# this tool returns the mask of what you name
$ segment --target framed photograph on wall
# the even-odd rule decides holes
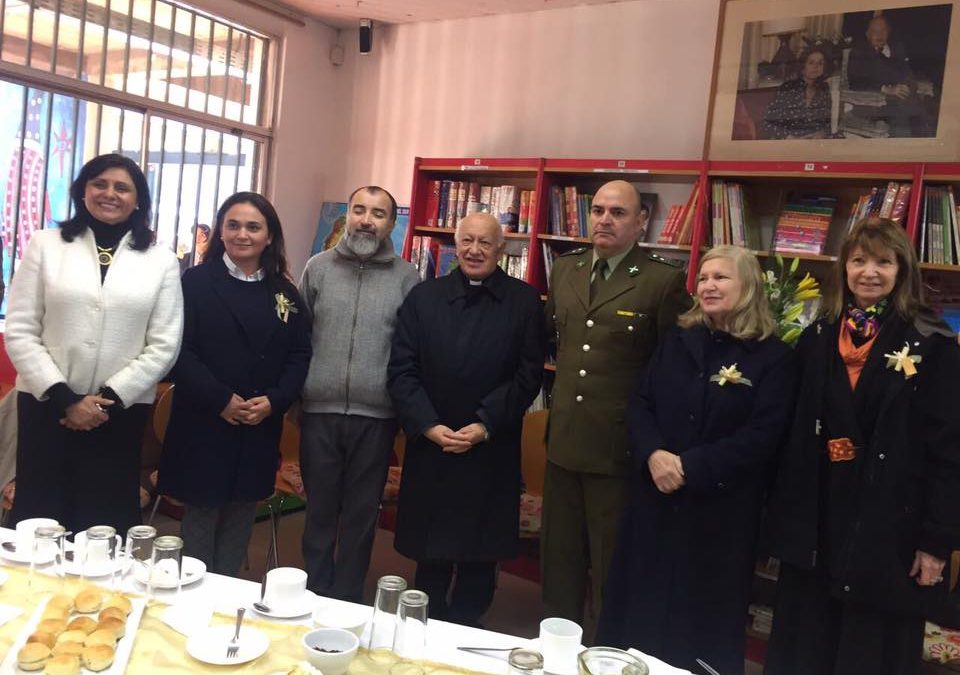
[[[845,0],[840,11],[833,0],[725,0],[722,5],[718,54],[709,135],[709,157],[716,160],[795,159],[886,161],[958,161],[960,157],[960,0]]]

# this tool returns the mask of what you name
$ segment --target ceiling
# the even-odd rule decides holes
[[[284,0],[279,3],[334,27],[343,28],[355,28],[361,18],[373,19],[375,23],[393,24],[443,20],[535,11],[584,5],[609,4],[625,0]]]

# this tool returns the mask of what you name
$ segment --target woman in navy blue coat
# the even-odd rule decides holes
[[[218,210],[216,225],[202,264],[187,271],[182,278],[185,312],[184,343],[173,373],[174,397],[159,473],[159,492],[186,503],[181,529],[185,554],[202,559],[213,572],[237,575],[248,544],[257,502],[273,494],[284,414],[300,394],[310,359],[309,320],[295,287],[288,277],[280,220],[270,202],[257,193],[242,192],[229,197]]]
[[[612,563],[596,640],[602,644],[638,648],[672,664],[699,672],[694,660],[700,657],[725,674],[743,672],[744,630],[763,495],[779,443],[793,406],[795,369],[792,351],[776,337],[776,326],[763,291],[762,273],[754,255],[742,248],[721,245],[702,258],[694,307],[679,318],[680,327],[668,334],[651,361],[631,399],[627,413],[630,448],[636,468],[616,555]]]

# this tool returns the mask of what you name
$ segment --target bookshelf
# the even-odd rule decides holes
[[[524,245],[529,253],[523,279],[545,293],[549,287],[544,255],[556,255],[577,247],[591,245],[587,231],[558,233],[550,195],[575,189],[577,196],[591,195],[602,183],[619,178],[635,184],[641,193],[655,195],[656,201],[645,239],[639,245],[661,255],[682,261],[688,268],[688,287],[693,289],[700,255],[712,244],[713,208],[712,182],[719,180],[740,185],[745,206],[744,227],[752,232],[752,248],[764,266],[771,264],[777,227],[784,206],[799,197],[814,195],[830,199],[834,206],[822,252],[783,252],[783,258],[797,257],[812,274],[821,277],[835,258],[848,227],[852,208],[875,188],[882,193],[892,182],[909,188],[901,221],[919,251],[924,227],[924,194],[928,186],[951,186],[960,202],[960,163],[740,161],[514,158],[416,158],[414,168],[410,224],[402,254],[410,260],[413,236],[428,236],[452,243],[453,228],[427,226],[426,213],[432,180],[471,181],[490,186],[510,184],[535,193],[527,232],[506,232],[508,251]],[[960,264],[922,263],[926,282],[953,306],[960,303]],[[701,195],[691,210],[690,244],[659,244],[672,205],[686,206],[695,187]],[[956,242],[956,259],[960,263],[960,242]],[[589,217],[581,207],[580,218]]]

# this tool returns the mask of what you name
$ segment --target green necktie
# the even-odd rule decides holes
[[[605,259],[599,258],[594,265],[594,277],[591,283],[590,290],[590,295],[591,301],[596,297],[600,289],[606,280],[605,272],[608,268],[608,264]]]

